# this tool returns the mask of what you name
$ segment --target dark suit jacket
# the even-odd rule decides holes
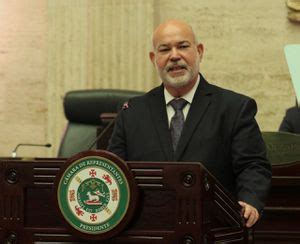
[[[300,134],[300,109],[297,107],[292,107],[288,109],[287,110],[285,116],[280,126],[279,131],[294,133],[296,133]]]
[[[254,100],[239,94],[211,85],[202,77],[193,99],[178,145],[178,150],[173,152],[164,96],[163,85],[152,90],[143,96],[134,98],[128,102],[128,108],[122,110],[118,116],[108,149],[127,161],[170,161],[193,162],[202,162],[209,171],[233,194],[238,198],[256,207],[259,211],[263,208],[266,195],[270,186],[271,174],[270,166],[266,159],[266,149],[258,126],[254,117],[257,110],[256,104]]]

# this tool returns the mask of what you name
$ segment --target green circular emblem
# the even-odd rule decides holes
[[[107,232],[115,227],[122,220],[126,213],[128,208],[130,197],[129,185],[124,174],[117,165],[108,159],[98,156],[90,156],[80,159],[72,163],[65,171],[58,184],[57,196],[59,208],[67,222],[74,228],[83,233],[92,234],[99,234]]]
[[[82,182],[79,187],[77,193],[77,198],[80,205],[86,212],[95,213],[101,211],[106,208],[109,202],[110,198],[110,192],[108,187],[102,180],[95,178],[89,178]]]

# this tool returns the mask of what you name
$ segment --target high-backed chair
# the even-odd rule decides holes
[[[77,153],[85,150],[94,149],[97,147],[97,143],[92,146],[98,134],[104,129],[107,124],[108,123],[100,119],[100,115],[104,113],[117,113],[118,111],[127,100],[132,97],[141,95],[144,93],[142,92],[126,90],[108,89],[99,89],[95,90],[83,90],[71,91],[67,93],[64,98],[64,110],[68,123],[59,148],[58,157],[69,157]]]

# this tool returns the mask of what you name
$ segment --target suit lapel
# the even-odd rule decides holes
[[[149,97],[148,102],[152,119],[153,119],[153,123],[157,132],[157,134],[161,147],[163,150],[167,161],[173,161],[174,159],[174,154],[172,146],[172,142],[170,133],[168,125],[168,120],[167,116],[165,100],[163,91],[164,89],[162,85],[161,86],[154,90],[149,94]]]
[[[211,102],[211,96],[212,92],[210,86],[204,78],[202,75],[201,78],[200,82],[196,91],[187,117],[184,126],[181,137],[180,138],[177,149],[175,153],[175,161],[179,161],[180,157],[181,157],[193,134],[198,125],[201,121]]]

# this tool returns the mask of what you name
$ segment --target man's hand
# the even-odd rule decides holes
[[[237,202],[242,206],[242,214],[245,219],[246,219],[246,227],[250,228],[251,227],[256,223],[259,218],[260,217],[258,212],[256,208],[242,201]]]

